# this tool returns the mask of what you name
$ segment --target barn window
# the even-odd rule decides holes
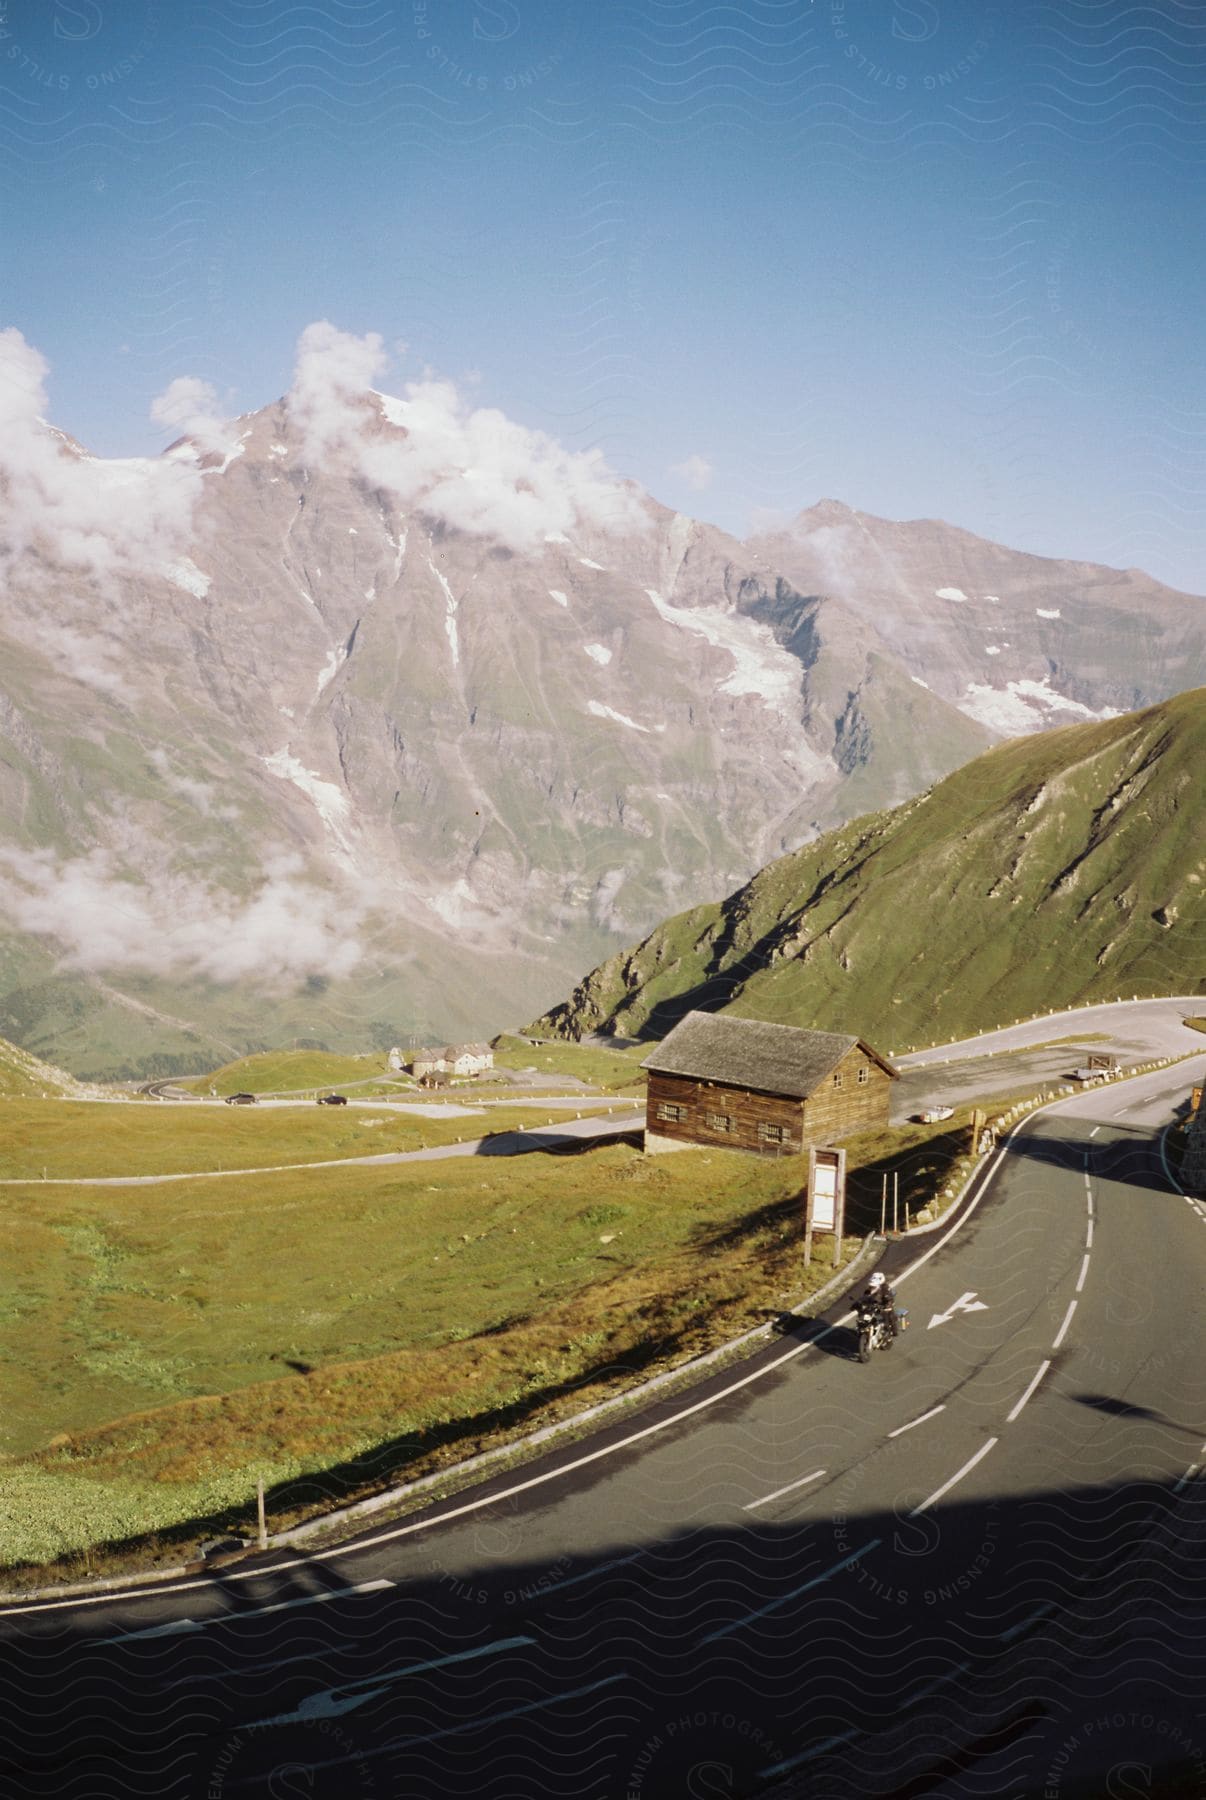
[[[857,1078],[859,1084],[866,1084],[869,1078],[869,1072],[867,1067],[864,1065],[859,1067]]]
[[[733,1128],[733,1120],[730,1115],[709,1111],[706,1115],[706,1122],[708,1127],[719,1133],[729,1133]]]
[[[788,1140],[788,1132],[786,1126],[765,1121],[760,1121],[759,1126],[759,1137],[761,1141],[769,1143],[782,1143]]]
[[[832,1083],[835,1088],[841,1088],[843,1085],[843,1074],[840,1070],[833,1074]]]
[[[672,1122],[685,1122],[688,1116],[688,1108],[684,1105],[667,1102],[660,1102],[657,1107],[657,1117],[659,1121]]]

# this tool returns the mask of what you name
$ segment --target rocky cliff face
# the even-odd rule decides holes
[[[298,389],[291,398],[234,423],[222,445],[187,438],[160,460],[189,474],[198,496],[186,527],[105,568],[30,538],[5,560],[0,717],[0,1032],[88,1073],[197,1066],[263,1042],[312,1038],[336,1044],[490,1032],[547,1004],[585,967],[685,903],[732,888],[759,866],[847,816],[916,794],[1000,735],[1159,697],[1205,677],[1206,613],[1143,577],[1025,558],[938,525],[889,525],[826,504],[777,537],[743,545],[621,483],[566,513],[565,530],[494,528],[491,514],[401,491],[396,458],[413,450],[422,420],[385,396],[357,397],[357,439],[319,433]],[[88,460],[65,439],[59,457]]]

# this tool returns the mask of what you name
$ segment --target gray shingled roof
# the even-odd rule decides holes
[[[899,1073],[890,1062],[858,1036],[832,1033],[692,1010],[640,1064],[646,1070],[717,1082],[802,1099],[812,1093],[850,1049],[858,1044],[893,1077]]]

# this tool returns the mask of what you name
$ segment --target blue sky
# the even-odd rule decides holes
[[[408,345],[389,386],[430,367],[573,449],[596,448],[663,500],[743,534],[762,513],[789,514],[827,494],[888,517],[937,516],[1021,548],[1141,567],[1193,592],[1206,592],[1206,437],[1201,290],[1206,148],[1206,15],[1177,1],[1072,0],[1003,9],[978,0],[644,0],[637,6],[568,0],[328,0],[319,8],[284,0],[0,0],[0,326],[16,325],[50,362],[51,416],[102,454],[147,452],[165,440],[147,416],[151,398],[181,374],[212,381],[233,412],[261,406],[288,387],[298,333],[315,318]]]

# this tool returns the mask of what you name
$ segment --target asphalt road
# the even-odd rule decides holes
[[[1092,1052],[1112,1052],[1124,1066],[1190,1053],[1206,1042],[1201,1032],[1184,1024],[1184,1017],[1206,1015],[1206,997],[1187,998],[1116,1002],[1052,1014],[972,1039],[896,1058],[902,1077],[893,1090],[891,1117],[897,1123],[930,1105],[945,1102],[956,1106],[968,1102],[1058,1090]]]
[[[865,1800],[1031,1795],[1056,1800],[1167,1793],[1175,1765],[1187,1767],[1186,1795],[1206,1792],[1200,1697],[1206,1690],[1206,1394],[1202,1381],[1206,1211],[1169,1187],[1159,1137],[1203,1061],[1074,1097],[1022,1124],[972,1194],[958,1226],[890,1249],[913,1326],[889,1354],[858,1365],[843,1303],[699,1388],[331,1553],[270,1552],[256,1563],[147,1594],[38,1605],[0,1614],[0,1678],[10,1720],[0,1756],[4,1792],[88,1796],[459,1796],[666,1800],[670,1796],[803,1795]]]

